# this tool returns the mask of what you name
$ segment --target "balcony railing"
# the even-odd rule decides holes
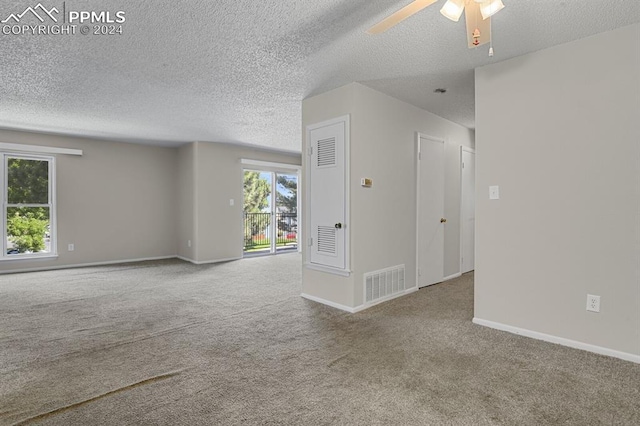
[[[272,225],[272,213],[244,213],[244,252],[263,251],[269,251],[271,247]],[[297,248],[297,212],[275,213],[276,235],[276,250]]]

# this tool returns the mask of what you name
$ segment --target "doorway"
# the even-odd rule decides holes
[[[417,139],[417,222],[417,279],[419,288],[442,282],[444,277],[444,232],[447,220],[444,216],[444,141],[424,135],[418,134]]]
[[[243,252],[245,256],[272,254],[298,251],[298,172],[280,172],[264,170],[244,169],[243,237]]]

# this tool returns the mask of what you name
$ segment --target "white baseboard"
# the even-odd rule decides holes
[[[640,355],[636,355],[585,343],[564,338],[543,333],[533,331],[477,318],[473,318],[473,323],[479,325],[519,335],[560,345],[591,352],[598,354],[617,358],[635,363],[640,364]]]
[[[239,260],[242,259],[242,256],[238,257],[231,257],[227,259],[202,260],[197,260],[189,259],[188,257],[178,256],[174,256],[178,259],[183,260],[186,262],[192,263],[195,265],[207,265],[211,263],[216,263],[231,262],[235,260]]]
[[[453,274],[449,276],[443,278],[443,282],[446,281],[457,278],[462,276],[462,273],[460,272]]]
[[[353,308],[353,312],[356,313],[380,304],[397,298],[402,297],[415,292],[418,291],[418,287],[412,287],[400,293],[395,294],[375,301],[369,304],[364,304],[357,307]]]
[[[51,270],[69,269],[87,267],[100,266],[104,266],[116,264],[122,264],[149,261],[173,259],[178,259],[197,265],[220,263],[238,260],[242,259],[242,257],[238,257],[223,259],[219,259],[207,261],[196,261],[185,257],[174,255],[165,256],[130,259],[126,259],[110,261],[84,263],[65,265],[56,265],[41,267],[25,268],[6,270],[1,270],[0,275],[6,274],[30,272],[35,272]],[[28,259],[31,260],[45,260],[43,259]]]
[[[213,264],[226,262],[238,260],[242,259],[242,257],[236,257],[223,259],[219,259],[204,261],[196,261],[185,257],[179,256],[174,256],[177,258],[184,261],[197,265]]]
[[[84,267],[103,266],[118,264],[134,263],[137,262],[175,259],[176,255],[171,255],[169,256],[164,256],[132,259],[108,261],[65,265],[55,265],[42,267],[28,268],[5,270],[0,271],[0,275],[5,274],[17,273],[32,272],[66,269],[80,268]]]
[[[338,309],[344,311],[351,313],[356,313],[355,308],[333,302],[317,297],[303,293],[301,293],[301,297],[319,303]]]
[[[462,273],[458,272],[459,273],[456,273],[446,277],[443,277],[441,281],[430,284],[425,285],[419,288],[425,288],[429,287],[446,282],[447,281],[457,278],[462,276]]]
[[[333,302],[317,297],[302,293],[300,297],[319,303],[344,311],[351,313],[357,313],[382,303],[407,295],[415,292],[419,289],[417,287],[413,287],[402,292],[376,301],[370,304],[360,305],[356,307],[351,307]]]

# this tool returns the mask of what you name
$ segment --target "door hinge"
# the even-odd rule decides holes
[[[421,160],[421,152],[418,152],[418,159]]]
[[[313,155],[313,147],[311,146],[309,147],[308,148],[308,155],[311,156]]]
[[[463,170],[465,168],[465,164],[463,161],[462,166]]]
[[[313,246],[313,238],[309,238],[308,241],[308,246]]]
[[[422,274],[422,272],[420,268],[418,268],[418,276],[421,276]]]

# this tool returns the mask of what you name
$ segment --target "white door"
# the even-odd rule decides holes
[[[461,171],[462,169],[461,184],[462,201],[461,208],[461,224],[462,228],[461,233],[461,272],[464,273],[474,270],[475,246],[475,154],[472,150],[463,147],[461,153]]]
[[[420,135],[418,141],[418,192],[417,196],[418,210],[417,218],[418,234],[417,244],[418,268],[418,288],[441,282],[444,276],[444,229],[446,225],[446,219],[444,215],[444,142]]]
[[[346,121],[340,121],[320,127],[311,127],[308,134],[309,152],[309,180],[308,184],[310,237],[309,263],[345,270],[346,265],[345,234],[346,223],[345,218],[345,151]]]

